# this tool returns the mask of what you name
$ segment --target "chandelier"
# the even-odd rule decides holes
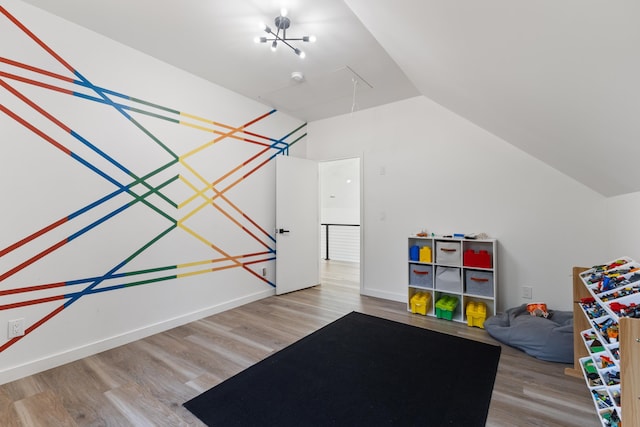
[[[259,28],[273,37],[261,36],[263,37],[256,37],[254,41],[257,43],[264,43],[271,42],[271,47],[272,51],[276,50],[279,42],[281,42],[292,49],[299,57],[303,58],[306,56],[304,51],[291,45],[290,42],[294,41],[311,42],[315,42],[316,38],[313,36],[306,35],[301,37],[293,38],[289,38],[286,33],[291,24],[290,20],[287,16],[287,9],[282,9],[279,16],[278,15],[274,20],[276,32],[274,32],[272,28],[262,22],[259,27]]]

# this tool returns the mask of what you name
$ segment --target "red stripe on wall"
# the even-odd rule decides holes
[[[4,7],[0,6],[0,11],[11,21],[26,34],[46,51],[62,64],[66,68],[73,73],[76,71],[73,68],[42,41],[34,34],[19,21],[7,11]]]
[[[8,348],[32,332],[37,328],[56,315],[64,309],[64,304],[53,311],[30,327],[25,330],[25,335],[14,338],[8,341],[0,347],[0,353],[1,353]]]
[[[3,290],[0,291],[0,296],[4,296],[7,295],[24,293],[42,290],[57,288],[66,286],[66,282],[60,282],[56,283],[26,287],[13,289]]]
[[[24,301],[8,304],[0,305],[0,311],[23,307],[45,303],[65,299],[64,295],[58,295],[54,296],[43,298]]]
[[[14,250],[33,240],[55,228],[67,222],[68,218],[65,217],[38,231],[30,235],[11,245],[4,249],[0,250],[0,257],[1,257]]]
[[[0,85],[12,93],[17,97],[54,123],[65,131],[65,132],[70,133],[71,129],[36,104],[11,86],[7,84],[4,80],[0,79]],[[67,93],[72,94],[72,91],[60,90]],[[38,84],[38,86],[47,86],[49,85]],[[0,72],[0,75],[4,74]]]
[[[269,281],[264,277],[263,277],[249,268],[244,265],[243,266],[242,268],[264,282],[269,283]]]
[[[263,233],[267,236],[270,236],[268,232],[257,223],[251,218],[245,214],[243,212],[243,217],[247,220],[253,225],[257,228]]]
[[[26,64],[6,58],[0,56],[0,61],[13,66],[35,72],[40,74],[45,75],[71,83],[75,83],[75,79],[68,77],[39,68]]]
[[[262,245],[268,249],[270,249],[269,245],[266,243],[260,240],[261,239],[244,226],[242,226],[243,231],[245,232],[255,239],[258,243]]]
[[[67,239],[61,241],[43,251],[1,275],[0,276],[0,282],[11,276],[26,267],[32,264],[38,260],[42,258],[48,254],[59,248],[68,242]]]
[[[0,105],[0,110],[11,117],[18,122],[36,134],[68,155],[71,155],[71,151],[40,130],[36,128],[25,120],[20,117],[2,105]]]
[[[64,304],[59,307],[38,321],[31,326],[26,329],[25,330],[25,335],[29,334],[30,333],[59,313],[65,308]]]
[[[241,127],[243,128],[248,127],[253,124],[262,119],[272,114],[276,111],[271,111],[269,112],[264,114],[246,123]]]
[[[13,74],[5,72],[0,72],[0,76],[5,77],[9,79],[18,81],[36,86],[63,93],[73,95],[73,91],[56,86],[48,84],[35,80]]]
[[[243,258],[247,258],[262,255],[269,255],[273,253],[268,251],[266,252],[259,252],[255,253],[247,254],[242,255]],[[259,261],[250,261],[252,262],[247,262],[244,264],[251,264],[257,262],[261,262]]]

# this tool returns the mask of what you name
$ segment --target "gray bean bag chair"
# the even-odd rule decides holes
[[[527,304],[521,306],[508,309],[505,313],[488,318],[484,323],[485,330],[494,338],[503,343],[521,350],[529,355],[542,360],[564,363],[573,363],[573,313],[569,311],[560,311],[548,310],[549,314],[548,318],[531,316],[526,309]]]

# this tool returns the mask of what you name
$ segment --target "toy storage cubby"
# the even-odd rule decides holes
[[[602,426],[611,426],[620,425],[624,416],[624,426],[640,426],[640,264],[626,256],[591,268],[573,267],[574,320],[574,367],[565,370],[565,374],[584,377]]]
[[[467,320],[467,308],[471,302],[474,310],[482,302],[486,307],[486,318],[495,315],[497,304],[497,241],[493,239],[477,239],[409,236],[408,241],[408,310],[414,313],[442,318],[481,327],[482,322],[475,318]],[[442,310],[445,306],[452,307],[450,297],[455,297],[458,302],[454,309]]]

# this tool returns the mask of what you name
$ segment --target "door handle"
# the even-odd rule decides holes
[[[278,229],[277,228],[276,232],[282,234],[291,232],[288,230],[286,230],[282,228]]]

